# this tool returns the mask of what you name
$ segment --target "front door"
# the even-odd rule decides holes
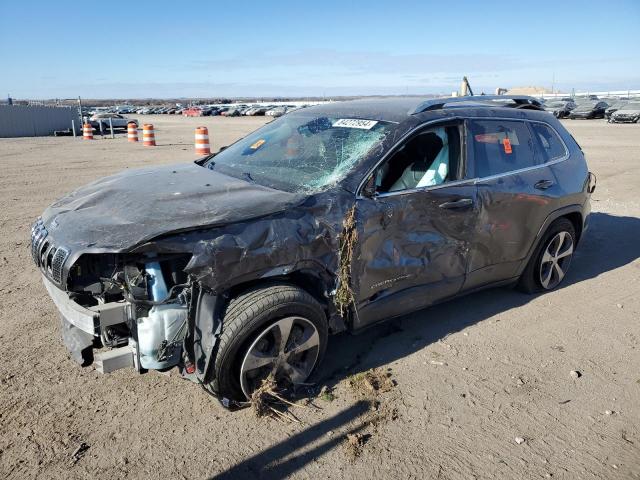
[[[383,319],[411,312],[458,293],[464,282],[468,259],[469,246],[477,225],[478,207],[476,188],[473,181],[465,179],[465,156],[463,152],[463,124],[451,123],[434,127],[427,127],[406,141],[373,173],[376,194],[360,195],[356,203],[358,234],[358,247],[352,260],[352,284],[357,315],[354,325],[356,329]]]

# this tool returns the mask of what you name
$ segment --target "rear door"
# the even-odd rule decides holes
[[[469,260],[469,270],[464,289],[472,289],[489,283],[515,278],[522,260],[526,257],[539,230],[547,216],[556,208],[556,200],[563,193],[549,165],[549,160],[559,160],[567,155],[566,147],[550,127],[535,122],[537,131],[533,130],[528,121],[509,119],[476,119],[468,121],[469,164],[474,176],[478,178],[476,185],[480,212],[477,232],[472,242]],[[537,150],[539,132],[549,135],[552,151],[549,155]]]

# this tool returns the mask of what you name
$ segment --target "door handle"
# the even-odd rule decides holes
[[[539,180],[534,186],[534,188],[541,190],[545,190],[551,187],[554,183],[553,181],[549,180]]]
[[[459,209],[468,207],[473,205],[473,200],[470,198],[464,198],[454,201],[446,202],[439,205],[440,208],[447,209]]]

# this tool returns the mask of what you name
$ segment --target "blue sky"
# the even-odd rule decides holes
[[[640,88],[640,0],[594,2],[586,1],[400,1],[242,1],[193,2],[181,1],[26,1],[0,0],[0,98],[9,93],[16,98],[64,98],[68,97],[103,98],[255,96],[315,96],[446,93],[458,88],[462,76],[467,74],[474,90],[492,91],[497,87],[538,85],[563,89],[602,90]]]

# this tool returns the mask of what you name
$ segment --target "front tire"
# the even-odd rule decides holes
[[[566,218],[560,218],[552,223],[545,233],[520,278],[517,288],[527,293],[533,293],[555,289],[564,279],[570,266],[576,243],[576,236],[575,229],[571,221]]]
[[[304,383],[322,360],[326,349],[328,333],[326,317],[320,304],[308,293],[297,286],[286,284],[272,284],[265,286],[255,287],[239,295],[230,301],[223,320],[223,328],[214,367],[215,377],[211,387],[220,397],[237,402],[247,401],[254,389],[259,386],[262,380],[273,374],[279,386],[294,387]]]

